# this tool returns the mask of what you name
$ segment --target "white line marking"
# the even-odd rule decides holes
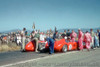
[[[69,54],[75,53],[79,51],[73,51],[64,53],[60,54],[62,53],[51,55],[40,58],[33,59],[29,60],[22,61],[14,63],[1,66],[0,67],[6,67],[15,65],[25,63],[38,60],[43,59],[55,57],[64,55]]]

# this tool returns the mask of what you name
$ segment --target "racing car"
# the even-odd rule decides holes
[[[63,39],[56,41],[55,40],[54,47],[54,51],[61,52],[67,52],[69,50],[77,50],[78,46],[77,42],[66,42],[66,39],[63,38]],[[49,50],[49,47],[48,42],[44,41],[39,41],[38,44],[39,42],[38,49],[40,51],[42,51],[46,49]],[[31,41],[25,46],[25,50],[28,51],[35,51],[35,41]]]

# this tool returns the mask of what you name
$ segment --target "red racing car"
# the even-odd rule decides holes
[[[58,52],[65,52],[69,50],[77,50],[78,46],[77,42],[66,42],[66,40],[64,39],[62,39],[58,41],[55,41],[54,46],[54,50]],[[39,43],[38,47],[39,51],[41,51],[47,49],[48,51],[49,47],[49,46],[47,42],[43,41],[39,41],[38,43]],[[35,44],[34,46],[35,42],[36,41],[32,41],[27,44],[26,45],[25,50],[28,51],[34,51],[35,49]]]

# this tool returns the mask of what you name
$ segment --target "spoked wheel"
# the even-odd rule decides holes
[[[62,52],[67,52],[67,45],[64,45],[62,49]]]
[[[45,48],[45,43],[39,43],[38,45],[38,49],[39,51],[43,51]]]

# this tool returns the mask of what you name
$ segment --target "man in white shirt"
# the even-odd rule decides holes
[[[42,31],[40,35],[40,40],[43,41],[44,41],[46,37]]]
[[[19,34],[17,34],[17,45],[21,45],[21,35]]]

